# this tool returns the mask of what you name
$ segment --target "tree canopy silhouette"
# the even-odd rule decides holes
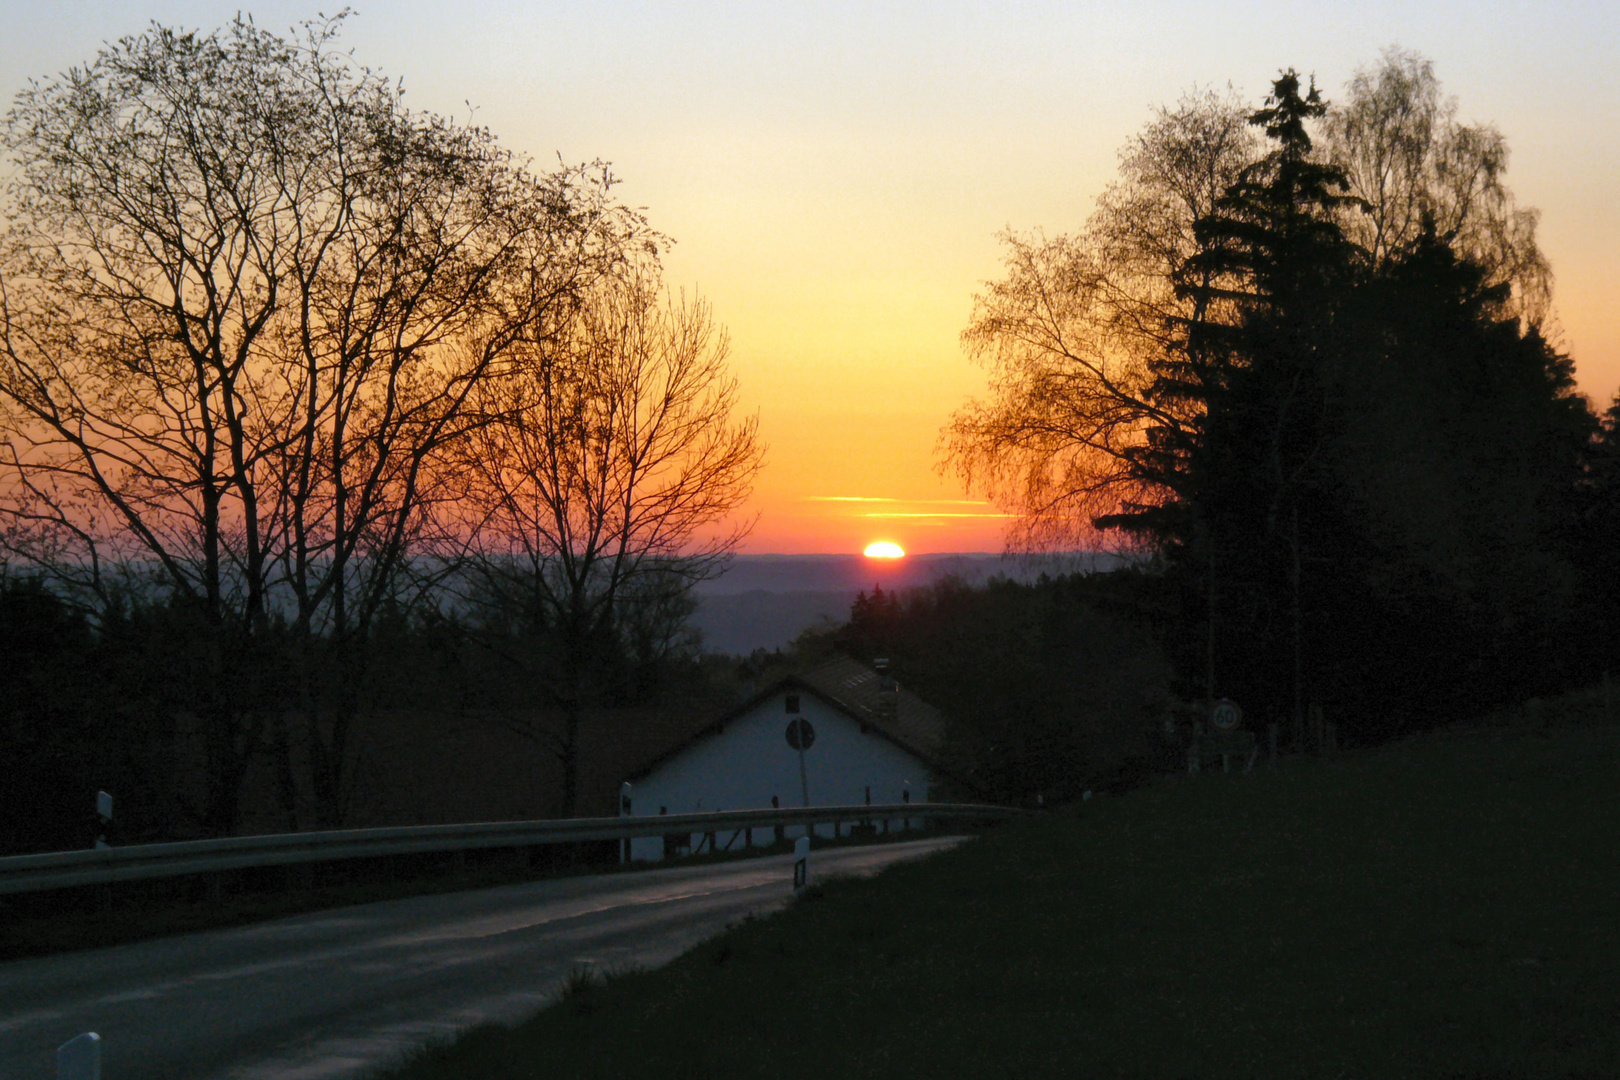
[[[467,406],[477,387],[511,365],[514,344],[538,338],[590,283],[648,243],[643,218],[614,202],[605,165],[536,172],[479,127],[404,108],[402,88],[338,51],[342,15],[303,24],[289,40],[241,18],[212,34],[153,27],[105,47],[91,63],[19,93],[0,133],[13,165],[4,196],[8,227],[0,244],[0,537],[11,557],[34,565],[75,602],[106,611],[123,589],[189,610],[215,676],[189,710],[202,718],[210,781],[197,817],[209,833],[233,828],[245,764],[268,747],[300,743],[319,822],[342,820],[356,749],[349,734],[372,622],[421,586],[411,554],[432,538],[433,504],[459,494],[430,463],[487,418]],[[243,690],[272,676],[265,663],[290,651],[297,709],[262,708]]]
[[[1033,547],[1083,543],[1099,529],[1121,530],[1160,555],[1182,594],[1177,658],[1187,692],[1243,697],[1255,713],[1299,726],[1309,700],[1373,716],[1388,731],[1462,687],[1485,698],[1558,671],[1571,640],[1581,559],[1567,540],[1593,417],[1574,387],[1571,364],[1540,332],[1549,275],[1534,243],[1534,213],[1517,209],[1499,179],[1507,152],[1489,129],[1462,129],[1441,106],[1428,65],[1392,51],[1380,75],[1358,75],[1347,108],[1336,111],[1292,70],[1279,75],[1264,106],[1246,117],[1259,142],[1232,137],[1233,108],[1208,95],[1158,118],[1126,154],[1125,178],[1079,237],[1012,241],[1008,277],[980,298],[964,338],[992,368],[992,399],[959,412],[943,437],[948,463],[1024,517],[1013,543]],[[1197,206],[1165,197],[1182,161],[1225,180],[1196,216],[1136,214],[1155,226],[1119,229],[1115,206]]]

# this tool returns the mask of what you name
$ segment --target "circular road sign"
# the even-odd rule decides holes
[[[1211,715],[1211,722],[1216,731],[1227,732],[1236,729],[1241,721],[1242,715],[1240,707],[1230,699],[1221,699],[1213,705]]]
[[[786,739],[789,746],[796,750],[804,750],[812,746],[816,736],[814,728],[808,720],[803,718],[795,718],[788,723],[786,731]]]

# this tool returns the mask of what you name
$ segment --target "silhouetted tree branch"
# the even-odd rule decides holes
[[[688,587],[719,572],[750,526],[729,520],[746,499],[763,456],[754,417],[735,421],[736,383],[726,370],[727,342],[702,301],[665,297],[650,259],[599,279],[562,321],[514,341],[511,367],[478,387],[473,400],[481,421],[449,458],[469,539],[468,562],[484,612],[533,645],[549,643],[550,669],[539,673],[566,719],[556,747],[564,767],[563,809],[573,811],[578,803],[578,731],[587,706],[599,698],[605,661],[628,650],[657,653],[676,644],[689,609]]]

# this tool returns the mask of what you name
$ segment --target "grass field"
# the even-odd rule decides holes
[[[516,1030],[484,1029],[387,1075],[399,1080],[500,1078],[1099,1077],[1179,1078],[1620,1077],[1620,730],[1598,723],[1595,699],[1578,699],[1327,761],[1292,761],[1271,773],[1185,777],[1004,829],[925,862],[897,866],[876,879],[825,882],[780,915],[739,926],[659,971],[577,979],[560,1004]]]

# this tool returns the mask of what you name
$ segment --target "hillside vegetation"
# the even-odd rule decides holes
[[[1290,760],[1274,772],[1173,778],[1119,799],[1094,799],[870,880],[825,881],[780,915],[742,925],[659,971],[575,979],[559,1005],[514,1031],[488,1029],[417,1059],[394,1079],[545,1077],[1594,1077],[1620,1074],[1620,879],[1613,856],[1620,838],[1620,728],[1603,720],[1601,698],[1587,694],[1328,760]]]

